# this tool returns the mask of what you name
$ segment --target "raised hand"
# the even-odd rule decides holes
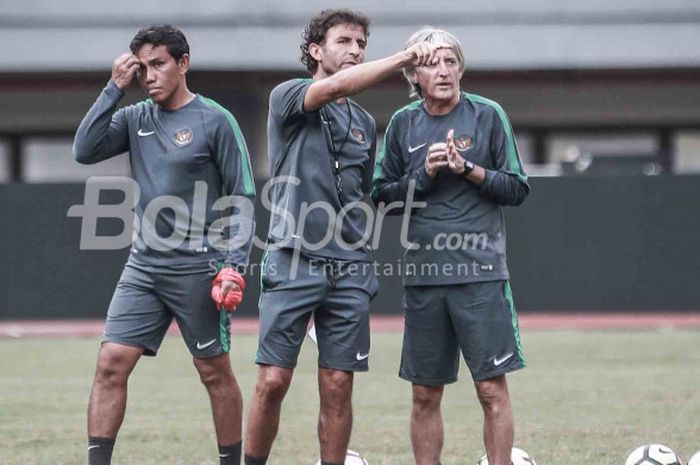
[[[427,156],[426,156],[424,165],[426,173],[432,178],[436,177],[439,170],[444,166],[448,166],[447,153],[447,143],[435,143],[429,147]]]
[[[452,129],[448,132],[446,142],[446,154],[447,164],[449,168],[453,173],[457,174],[461,174],[465,171],[464,164],[465,160],[458,152],[455,145],[454,140],[454,130]]]
[[[130,85],[140,65],[140,63],[136,56],[130,53],[125,53],[114,60],[112,70],[111,78],[119,88],[123,90]]]
[[[407,65],[414,66],[424,66],[437,64],[438,61],[437,52],[442,49],[451,48],[449,44],[442,43],[434,44],[426,42],[420,42],[415,44],[406,50]]]

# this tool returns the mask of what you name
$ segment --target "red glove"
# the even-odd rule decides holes
[[[231,268],[222,268],[215,277],[212,284],[211,294],[212,298],[216,304],[218,310],[234,311],[243,299],[243,291],[245,288],[245,281],[241,274]],[[235,290],[233,289],[228,291],[223,299],[221,286],[223,281],[232,281],[238,285],[239,289]]]

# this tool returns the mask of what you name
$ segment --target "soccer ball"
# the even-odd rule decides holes
[[[682,465],[681,461],[673,451],[668,446],[657,444],[650,444],[641,446],[632,451],[626,459],[625,465]]]
[[[519,448],[513,447],[511,454],[511,465],[537,465],[534,459],[525,451]],[[477,465],[489,465],[487,455],[482,456]]]
[[[348,449],[346,455],[344,465],[370,465],[358,452]],[[315,464],[317,465],[321,465],[321,459]]]
[[[689,465],[700,465],[700,451],[698,451],[689,459],[688,464]]]

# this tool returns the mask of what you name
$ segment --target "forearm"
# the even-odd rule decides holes
[[[387,204],[398,201],[402,202],[405,201],[411,184],[413,183],[415,191],[421,193],[428,191],[433,187],[436,181],[428,175],[423,167],[406,174],[393,181],[382,179],[375,181],[371,196],[373,201],[377,206],[381,203]]]
[[[241,271],[247,267],[255,233],[255,226],[254,213],[252,207],[253,199],[247,197],[250,202],[251,207],[249,208],[244,205],[238,207],[238,212],[230,216],[228,245],[225,260],[225,265]]]
[[[348,95],[353,95],[358,93],[375,84],[379,83],[404,66],[409,62],[409,56],[404,52],[400,52],[391,56],[381,59],[357,65],[341,71],[330,77],[328,79],[335,81],[335,85],[338,98]]]
[[[484,179],[480,186],[480,194],[500,205],[505,205],[516,206],[521,204],[529,194],[530,188],[526,181],[515,174],[506,173],[502,171],[486,170],[482,168],[484,175]]]
[[[465,177],[467,180],[480,187],[485,181],[486,177],[486,170],[482,167],[474,164],[474,169],[468,174]]]
[[[109,158],[125,151],[122,142],[124,134],[119,134],[111,127],[112,119],[117,104],[123,96],[123,92],[111,80],[82,120],[76,133],[73,148],[74,156],[79,163],[92,164]]]
[[[305,97],[304,105],[305,111],[313,111],[330,102],[348,96],[356,94],[380,82],[410,62],[410,55],[405,52],[398,52],[392,56],[353,66],[338,72],[326,78],[316,81],[309,89]]]

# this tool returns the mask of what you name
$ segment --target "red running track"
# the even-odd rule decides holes
[[[686,313],[589,313],[521,313],[518,318],[521,329],[545,330],[564,329],[658,329],[662,328],[693,329],[700,328],[700,312]],[[104,324],[103,320],[0,320],[0,338],[55,337],[96,337],[102,335]],[[378,332],[400,332],[403,328],[403,316],[389,316],[377,315],[372,317],[371,324],[372,330]],[[232,334],[256,334],[258,330],[258,318],[242,317],[233,317]],[[167,334],[176,335],[180,333],[177,327],[174,323]]]

